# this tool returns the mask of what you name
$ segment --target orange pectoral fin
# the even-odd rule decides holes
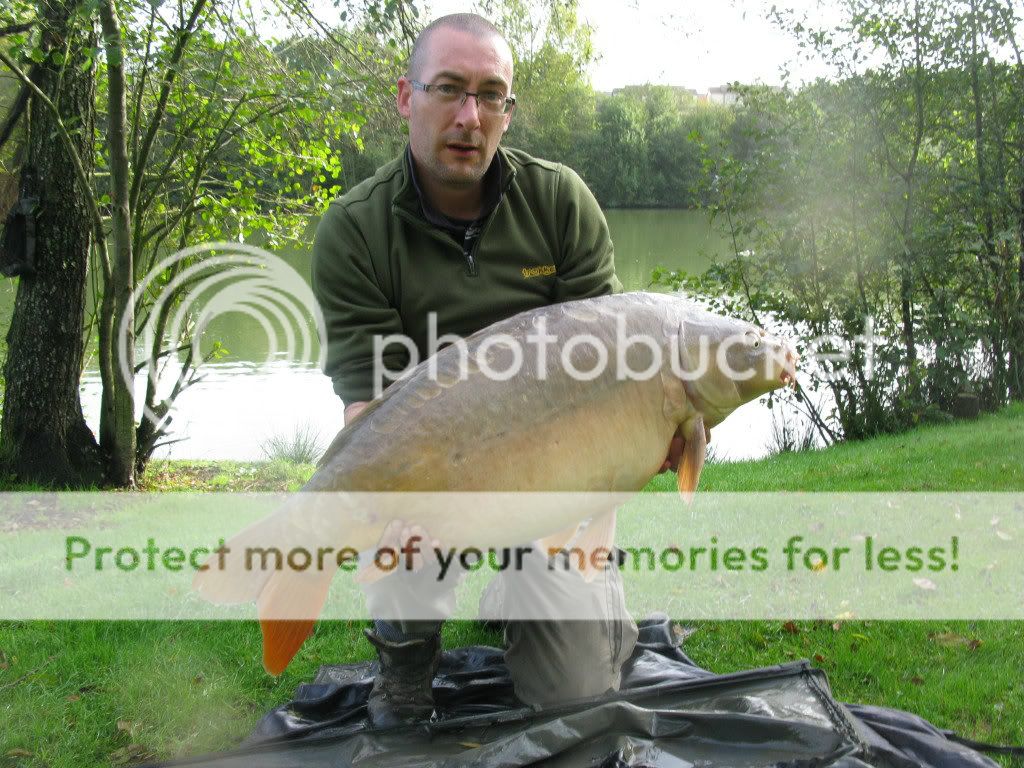
[[[702,417],[698,415],[690,431],[685,437],[685,443],[679,467],[677,479],[679,491],[684,500],[688,503],[692,502],[693,495],[697,487],[705,459],[707,444],[706,434]]]
[[[291,571],[279,571],[273,574],[258,601],[257,606],[263,638],[263,663],[267,672],[273,675],[281,674],[310,635],[326,600],[335,569],[328,568],[310,573],[297,574]]]

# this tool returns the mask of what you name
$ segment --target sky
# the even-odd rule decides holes
[[[620,0],[580,0],[580,14],[594,29],[594,44],[600,58],[590,72],[596,90],[607,91],[626,85],[650,83],[683,86],[705,93],[710,87],[731,82],[782,84],[781,68],[788,64],[793,74],[792,82],[797,83],[828,73],[821,65],[796,61],[797,48],[794,41],[765,18],[768,0]],[[434,0],[430,5],[428,18],[472,9],[472,3],[458,0]],[[814,0],[792,0],[784,4],[819,18],[829,13]]]

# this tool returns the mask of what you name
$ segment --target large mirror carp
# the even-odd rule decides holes
[[[251,570],[243,567],[240,554],[248,548],[287,541],[336,539],[358,550],[374,547],[392,519],[414,522],[447,546],[512,546],[537,540],[556,546],[572,539],[582,521],[591,519],[576,542],[584,548],[611,547],[615,512],[580,504],[528,505],[518,514],[489,515],[485,507],[441,513],[411,511],[407,505],[382,501],[371,513],[316,510],[315,496],[387,492],[389,499],[410,492],[572,492],[576,494],[639,491],[661,469],[674,434],[685,439],[677,484],[685,499],[694,493],[704,461],[708,431],[745,403],[795,381],[796,353],[788,344],[750,323],[713,314],[684,299],[663,294],[627,293],[552,305],[518,314],[441,350],[388,388],[337,435],[295,503],[229,540],[230,557],[196,576],[195,587],[214,603],[257,602],[264,638],[264,665],[270,673],[280,674],[309,635],[325,601],[337,564],[328,559],[324,568]]]

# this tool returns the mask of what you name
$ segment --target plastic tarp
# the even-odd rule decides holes
[[[371,766],[590,766],[594,768],[724,766],[863,766],[931,768],[998,765],[991,760],[913,714],[886,708],[840,704],[832,697],[825,674],[804,661],[719,676],[697,667],[681,650],[672,625],[662,618],[641,622],[639,642],[624,670],[620,692],[543,708],[524,707],[516,698],[500,650],[482,646],[445,652],[434,685],[437,716],[430,723],[376,730],[366,721],[366,701],[375,670],[375,663],[321,667],[313,683],[300,685],[295,700],[268,713],[241,749],[163,765],[256,768]]]

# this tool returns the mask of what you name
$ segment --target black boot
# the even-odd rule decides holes
[[[373,726],[382,727],[413,723],[431,718],[434,708],[432,682],[438,668],[441,650],[439,633],[429,638],[395,642],[386,640],[367,628],[365,634],[370,643],[377,649],[379,660],[379,670],[368,700],[369,717]]]

